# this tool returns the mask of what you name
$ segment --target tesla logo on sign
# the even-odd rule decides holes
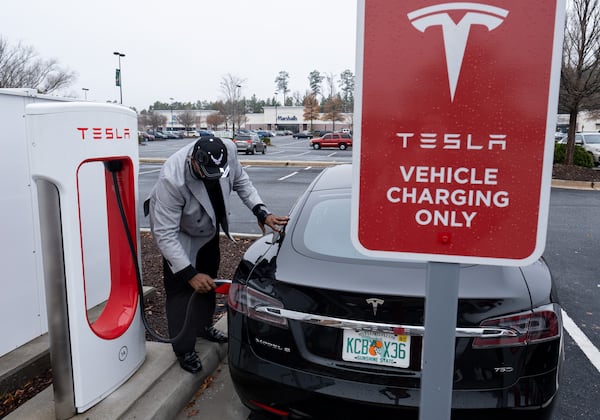
[[[530,2],[512,0],[494,0],[492,4],[473,2],[358,0],[359,14],[355,108],[355,142],[353,154],[352,239],[358,251],[371,256],[429,261],[521,265],[535,261],[543,253],[547,225],[555,125],[560,73],[565,0],[542,0],[532,8]]]
[[[475,3],[447,3],[438,5],[427,7],[408,13],[408,17],[414,27],[422,32],[433,26],[441,26],[443,35],[450,91],[453,101],[471,26],[476,25],[483,25],[490,31],[498,27],[508,15],[508,11],[497,7]],[[455,23],[448,12],[457,10],[466,12],[459,22]]]

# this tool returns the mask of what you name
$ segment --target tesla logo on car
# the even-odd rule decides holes
[[[368,298],[370,299],[366,299],[366,302],[372,306],[374,316],[376,316],[377,312],[378,306],[383,305],[384,301],[384,300],[376,298]]]
[[[422,33],[431,26],[441,26],[444,43],[451,99],[453,101],[471,26],[476,25],[483,25],[490,31],[496,29],[504,20],[508,14],[508,11],[500,8],[483,4],[482,3],[446,3],[422,8],[411,12],[407,15],[413,26]],[[462,18],[456,23],[449,12],[464,11]]]

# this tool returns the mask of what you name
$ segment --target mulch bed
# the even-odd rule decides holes
[[[146,317],[151,328],[162,337],[168,337],[165,307],[165,294],[163,285],[162,264],[162,258],[154,242],[150,233],[144,232],[140,234],[142,261],[142,272],[143,284],[146,286],[153,286],[156,290],[155,295],[145,301],[145,309]],[[248,239],[236,239],[235,243],[222,236],[220,241],[221,255],[221,262],[218,274],[218,278],[223,279],[231,279],[243,254],[247,248],[253,241]],[[224,314],[226,301],[226,296],[217,294],[217,309],[215,313],[215,322]],[[152,336],[146,333],[146,341],[156,341]]]
[[[552,179],[575,181],[597,182],[600,181],[600,171],[592,168],[587,168],[579,166],[571,165],[557,164],[553,164]]]

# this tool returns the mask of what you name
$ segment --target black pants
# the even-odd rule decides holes
[[[194,289],[186,282],[176,281],[167,262],[163,259],[163,276],[166,295],[166,311],[169,334],[172,338],[178,335],[184,325],[189,300],[194,293]],[[216,293],[212,291],[207,293],[198,293],[194,296],[189,316],[190,320],[186,329],[181,338],[172,344],[175,354],[179,356],[194,350],[196,338],[203,329],[211,326],[216,304]],[[213,278],[217,277],[220,261],[219,234],[217,233],[214,238],[200,249],[196,256],[195,267],[198,272],[206,274]]]

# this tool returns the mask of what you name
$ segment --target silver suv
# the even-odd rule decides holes
[[[587,151],[593,156],[594,163],[596,166],[600,165],[600,132],[579,132],[575,134],[575,144],[582,147]],[[567,136],[565,136],[558,142],[567,144]]]

